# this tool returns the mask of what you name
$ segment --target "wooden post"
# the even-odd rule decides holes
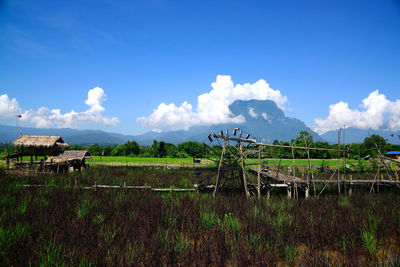
[[[396,172],[396,181],[399,182],[399,176]]]
[[[305,190],[305,199],[308,199],[309,197],[309,188],[308,186]]]
[[[267,199],[271,198],[270,197],[270,189],[268,189],[267,194]]]
[[[340,178],[340,152],[338,152],[337,170],[338,171],[337,180],[338,193],[340,197],[340,180],[339,182]],[[338,150],[340,150],[340,143],[341,131],[341,127],[338,132]]]
[[[349,175],[350,182],[349,189],[349,196],[351,196],[352,192],[352,175]]]
[[[292,169],[293,167],[292,171],[293,177],[296,177],[295,166],[294,152],[294,148],[292,146],[291,150],[292,154]]]
[[[239,145],[241,161],[241,165],[243,176],[243,184],[245,193],[247,198],[251,195],[250,194],[247,187],[247,184],[245,172],[244,161],[242,145],[241,141],[239,144]]]
[[[287,186],[287,195],[288,199],[291,199],[292,195],[292,185],[291,184]]]
[[[379,188],[380,188],[379,184],[381,183],[379,183],[380,177],[380,167],[378,163],[378,167],[377,180],[377,191],[379,194]]]
[[[309,188],[309,177],[311,171],[312,179],[313,181],[313,176],[311,167],[310,154],[309,144],[308,144],[306,139],[304,135],[303,136],[303,140],[304,138],[305,145],[307,149],[308,166],[307,179],[307,188]],[[313,185],[314,190],[314,194],[316,197],[316,192],[315,183]]]
[[[224,139],[224,143],[223,146],[219,163],[218,171],[217,175],[217,179],[215,189],[214,187],[213,197],[215,197],[218,192],[219,186],[220,185],[221,171],[222,166],[223,158],[225,152],[226,146],[226,139]]]
[[[304,180],[304,173],[302,173],[301,176],[301,180]]]
[[[262,147],[260,145],[258,148],[259,151],[258,156],[258,186],[257,191],[259,200],[261,197],[261,151]]]
[[[343,173],[344,171],[344,178],[343,180],[347,179],[346,178],[346,151],[345,153],[346,148],[345,135],[346,126],[344,124],[343,133],[343,146],[344,144],[343,152],[344,168]]]
[[[96,192],[97,190],[97,181],[95,181],[95,185],[94,186]]]

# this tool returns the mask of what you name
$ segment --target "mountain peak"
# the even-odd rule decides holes
[[[229,106],[231,112],[236,116],[241,115],[248,121],[260,120],[261,119],[268,121],[270,123],[273,121],[281,120],[285,119],[284,112],[278,107],[274,101],[268,100],[260,100],[253,99],[245,101],[238,100],[233,103]]]

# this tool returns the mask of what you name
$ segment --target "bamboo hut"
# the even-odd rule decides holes
[[[59,136],[40,136],[22,135],[12,142],[12,145],[18,148],[17,150],[18,152],[11,155],[7,155],[8,158],[14,158],[21,159],[22,162],[22,156],[31,156],[31,163],[33,163],[33,157],[34,155],[37,161],[37,156],[44,156],[44,157],[56,155],[61,153],[61,148],[70,146]]]
[[[47,159],[46,163],[51,163],[56,165],[60,165],[67,166],[69,170],[69,171],[73,171],[77,170],[80,171],[84,170],[84,169],[89,166],[85,163],[85,159],[92,158],[90,154],[87,150],[68,150],[63,152],[58,155],[50,157]]]

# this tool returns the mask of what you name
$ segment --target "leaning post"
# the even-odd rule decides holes
[[[261,152],[262,146],[258,146],[258,184],[257,191],[259,200],[261,197]]]

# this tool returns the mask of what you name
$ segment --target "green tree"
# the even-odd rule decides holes
[[[157,150],[158,157],[162,158],[166,156],[167,155],[167,151],[166,149],[165,142],[163,141],[161,141],[158,143]]]
[[[375,145],[379,148],[381,148],[386,145],[386,140],[382,137],[380,135],[374,134],[369,137],[366,137],[364,140],[363,144],[364,148],[369,149],[374,149],[376,148]]]
[[[91,146],[88,149],[89,153],[94,156],[100,156],[102,151],[102,148],[98,145],[100,144],[95,144]]]
[[[126,156],[130,156],[137,155],[140,153],[140,149],[139,144],[135,141],[128,141],[124,144],[124,149],[125,151],[124,155]]]
[[[191,157],[204,157],[205,153],[205,151],[201,144],[193,141],[187,141],[189,142],[184,142],[180,144],[177,146],[178,150],[184,152],[190,156]]]
[[[111,155],[114,156],[124,156],[125,154],[125,147],[122,145],[118,145],[118,146],[114,148],[111,152]]]

